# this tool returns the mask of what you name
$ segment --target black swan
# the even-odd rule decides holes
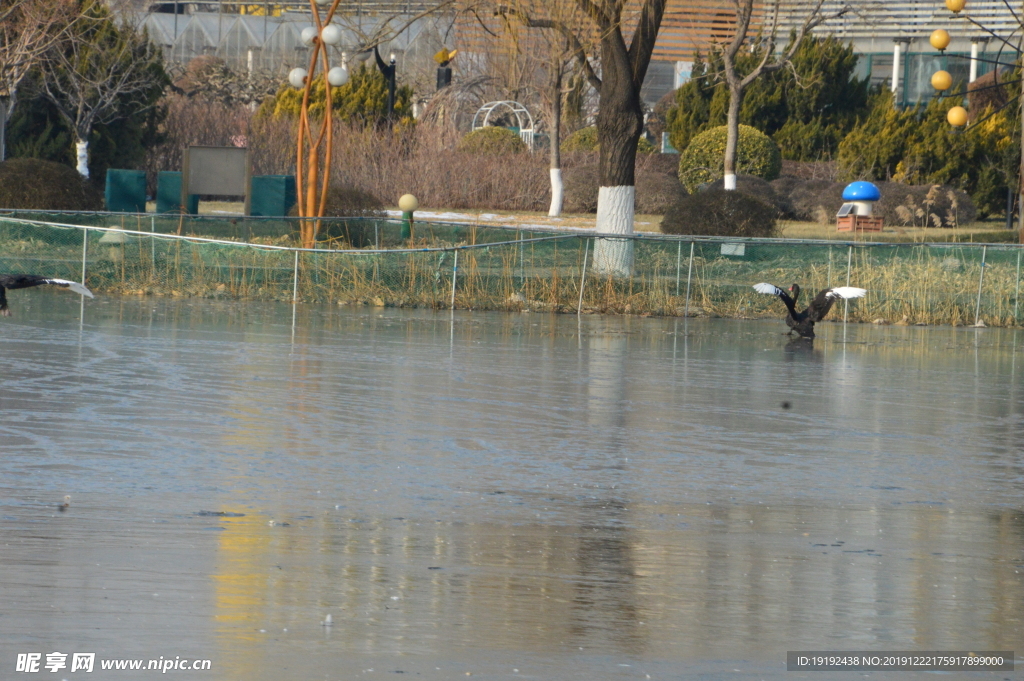
[[[795,306],[800,294],[800,288],[797,284],[793,284],[790,289],[792,297],[785,291],[771,284],[765,283],[760,283],[752,287],[759,293],[778,296],[790,311],[785,320],[792,331],[796,331],[802,338],[814,338],[814,327],[815,323],[822,320],[830,310],[836,300],[863,297],[866,293],[865,289],[853,287],[835,287],[821,290],[802,313],[797,311]]]
[[[11,316],[6,295],[6,289],[18,289],[44,285],[54,285],[70,289],[79,294],[90,298],[94,297],[91,291],[83,285],[73,281],[28,274],[5,274],[0,276],[0,316]]]

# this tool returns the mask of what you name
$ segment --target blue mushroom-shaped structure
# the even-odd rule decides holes
[[[843,190],[842,197],[845,202],[837,214],[837,227],[839,231],[881,231],[883,227],[883,218],[873,216],[873,204],[881,198],[879,189],[872,183],[864,181],[858,181],[850,184]]]
[[[879,189],[874,184],[864,181],[857,181],[849,184],[844,190],[842,195],[843,201],[859,202],[863,201],[872,202],[877,201],[881,198]]]

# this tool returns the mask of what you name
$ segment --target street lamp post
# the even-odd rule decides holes
[[[374,54],[378,68],[385,77],[388,83],[387,116],[387,120],[391,122],[393,118],[395,106],[396,86],[396,57],[394,53],[391,53],[387,64],[382,59],[376,46],[374,48]]]
[[[327,47],[338,44],[342,37],[341,28],[331,23],[340,0],[309,0],[315,25],[304,28],[300,36],[303,43],[311,47],[309,69],[295,68],[289,73],[288,80],[292,86],[303,91],[297,137],[296,184],[298,213],[301,218],[322,218],[325,212],[333,147],[332,102],[332,88],[345,85],[349,75],[343,54],[342,65],[331,68]],[[323,118],[315,135],[309,113],[312,88],[318,77],[318,67],[323,80],[326,101]],[[300,240],[302,248],[312,248],[315,244],[320,220],[300,220]],[[321,16],[322,5],[329,5],[325,16]],[[323,161],[322,180],[320,171],[321,157]]]

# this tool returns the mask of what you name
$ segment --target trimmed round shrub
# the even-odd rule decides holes
[[[666,234],[742,237],[774,237],[778,235],[775,208],[741,192],[712,189],[683,197],[666,213],[661,224],[661,231]]]
[[[59,163],[31,158],[16,158],[0,163],[0,208],[40,210],[69,210],[98,211],[103,210],[103,197],[101,191],[92,185],[73,168]]]
[[[348,185],[332,185],[328,190],[324,216],[328,218],[356,218],[352,220],[327,220],[323,222],[317,235],[317,241],[345,241],[354,248],[361,248],[374,245],[375,233],[374,225],[376,220],[384,219],[388,216],[383,202],[372,193]],[[289,212],[289,216],[298,216],[297,204]],[[293,231],[297,234],[299,227],[298,222],[293,222]]]
[[[516,132],[508,128],[491,126],[475,130],[467,134],[459,141],[457,149],[463,152],[479,154],[500,155],[523,152],[527,150],[527,146]]]
[[[720,126],[705,131],[694,138],[682,153],[679,166],[679,179],[692,194],[700,185],[710,183],[724,175],[724,157],[727,135],[727,126]],[[750,126],[740,125],[736,164],[737,174],[743,173],[753,175],[769,181],[778,177],[781,171],[782,161],[778,146],[765,134]]]
[[[592,152],[599,151],[598,135],[596,126],[589,126],[575,131],[564,140],[561,145],[561,151],[569,153],[574,152]],[[658,148],[642,135],[638,140],[637,147],[638,153],[656,153]]]
[[[589,126],[577,130],[569,135],[561,144],[561,150],[564,152],[592,152],[598,149],[597,132],[596,126]]]

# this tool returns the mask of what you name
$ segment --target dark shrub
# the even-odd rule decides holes
[[[663,214],[677,201],[687,193],[674,175],[663,171],[667,164],[659,163],[642,164],[638,161],[635,176],[636,187],[635,202],[635,212],[642,214]],[[596,213],[597,207],[599,184],[599,166],[595,163],[587,163],[563,169],[564,197],[563,209],[568,213]]]
[[[355,218],[351,220],[328,219],[322,224],[317,236],[317,241],[344,241],[356,249],[374,245],[375,239],[375,221],[385,219],[387,215],[383,202],[371,193],[354,187],[342,185],[334,185],[329,188],[324,216],[328,218]],[[292,216],[299,215],[295,205],[288,214]],[[294,232],[298,232],[298,223],[293,223]]]
[[[777,198],[777,204],[782,212],[782,216],[786,219],[796,219],[795,211],[792,204],[791,197],[794,188],[803,181],[797,177],[788,175],[784,175],[770,182],[770,184]]]
[[[641,214],[653,214],[662,215],[670,209],[674,204],[687,195],[686,191],[674,174],[663,173],[655,169],[643,169],[637,168],[636,176],[635,212]]]
[[[101,191],[93,186],[74,169],[63,164],[32,158],[16,158],[0,163],[0,208],[47,210],[73,210],[98,211],[103,209],[103,199]]]
[[[596,213],[599,185],[599,166],[595,163],[587,163],[563,169],[563,210],[568,213]]]
[[[684,197],[666,213],[661,224],[661,231],[666,234],[684,234],[739,237],[777,237],[776,208],[738,191],[726,191],[718,189],[712,189]]]
[[[678,180],[678,170],[680,155],[672,153],[655,153],[637,157],[637,169],[652,172],[656,171],[671,175]]]
[[[775,207],[779,217],[788,217],[792,212],[788,202],[788,197],[779,196],[774,189],[773,184],[755,176],[743,174],[738,174],[736,191],[752,197],[767,205]],[[720,179],[707,186],[706,190],[724,190],[724,179]]]
[[[845,185],[824,180],[808,180],[795,183],[792,187],[788,198],[794,218],[798,220],[823,224],[835,223],[836,214],[844,202],[841,195]]]

